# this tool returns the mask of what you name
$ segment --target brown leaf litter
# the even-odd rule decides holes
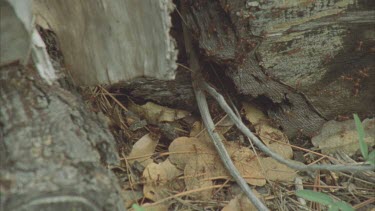
[[[235,185],[231,177],[223,165],[204,127],[200,121],[190,123],[190,137],[179,137],[170,142],[160,152],[160,135],[150,130],[151,126],[144,123],[155,124],[162,122],[170,122],[172,126],[180,119],[190,116],[189,112],[169,108],[151,103],[137,105],[129,100],[127,109],[113,96],[102,87],[94,89],[94,99],[98,100],[95,104],[111,118],[112,125],[120,129],[116,137],[124,137],[132,140],[130,153],[124,157],[124,172],[128,175],[123,184],[122,195],[126,198],[125,202],[127,209],[133,204],[139,203],[147,209],[166,210],[175,207],[182,207],[186,210],[198,210],[203,207],[216,210],[220,208],[224,210],[254,210],[253,204],[242,194],[230,193]],[[261,152],[253,151],[248,147],[238,141],[226,141],[224,135],[234,126],[229,117],[225,116],[216,123],[215,129],[220,135],[235,165],[241,174],[257,195],[263,199],[274,209],[283,209],[286,205],[290,208],[299,209],[299,203],[293,198],[293,192],[289,191],[291,183],[297,175],[295,171],[283,165],[268,157],[264,157]],[[270,149],[288,159],[293,158],[293,151],[288,139],[278,128],[273,126],[264,113],[251,104],[243,103],[243,110],[255,133]],[[332,122],[324,126],[320,135],[313,139],[313,143],[324,153],[331,153],[330,149],[334,148],[349,154],[354,154],[359,148],[348,148],[345,143],[358,147],[354,124]],[[314,182],[305,177],[303,185],[324,188],[320,180],[324,181],[326,185],[330,185],[330,193],[336,193],[341,184],[350,187],[352,191],[367,196],[369,192],[366,188],[364,179],[361,181],[354,177],[355,185],[347,179],[340,183],[345,177],[341,174],[329,174],[318,177]],[[365,129],[366,139],[371,145],[374,135],[374,120],[364,120],[363,124]],[[323,155],[304,149],[305,156],[315,162],[325,162]],[[140,175],[134,170],[134,166],[142,166]],[[369,201],[362,197],[358,199],[365,204]],[[331,162],[335,160],[327,156]],[[261,194],[255,190],[263,190]],[[136,176],[138,180],[131,179]]]

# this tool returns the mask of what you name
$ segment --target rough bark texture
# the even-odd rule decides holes
[[[3,0],[0,0],[0,30],[1,34],[0,39],[0,65],[1,65],[13,62],[21,58],[25,58],[28,51],[30,47],[30,41],[29,36],[25,27],[21,21],[19,21],[13,9],[9,3]]]
[[[374,115],[375,63],[374,53],[375,35],[374,31],[375,13],[375,5],[373,1],[354,1],[349,0],[333,1],[328,0],[304,1],[256,1],[236,0],[232,1],[218,0],[204,0],[200,1],[182,1],[189,5],[190,11],[185,21],[192,30],[197,42],[203,53],[211,62],[221,65],[225,73],[234,84],[237,92],[249,100],[262,101],[268,111],[269,115],[281,125],[289,136],[294,136],[301,132],[306,135],[313,135],[327,119],[331,119],[338,115],[351,114],[355,112],[365,116]]]
[[[305,1],[291,1],[201,0],[199,1],[183,1],[179,3],[187,3],[190,9],[188,14],[181,23],[190,27],[197,44],[201,50],[201,59],[212,64],[223,78],[228,89],[234,88],[243,99],[261,104],[269,115],[273,119],[281,126],[290,138],[300,134],[312,136],[321,128],[323,123],[338,116],[350,116],[354,113],[358,113],[362,116],[371,116],[375,114],[375,91],[375,35],[374,31],[375,13],[375,4],[371,1],[353,1],[349,0],[331,1],[327,0]],[[176,81],[164,82],[159,80],[140,78],[130,82],[121,87],[121,91],[133,97],[149,100],[168,106],[190,109],[196,109],[189,77],[177,77]]]
[[[64,56],[65,65],[76,85],[86,85],[109,84],[130,80],[140,76],[157,78],[161,80],[173,80],[175,75],[177,52],[174,39],[169,34],[171,19],[169,13],[175,8],[170,0],[125,0],[118,1],[96,0],[85,1],[67,0],[63,1],[57,0],[33,0],[33,6],[34,12],[37,16],[37,23],[41,24],[55,32],[60,42],[61,50]]]
[[[176,108],[184,109],[189,110],[197,110],[197,106],[195,102],[195,98],[194,93],[192,86],[190,73],[180,69],[177,72],[176,79],[172,81],[163,81],[151,78],[139,78],[132,80],[128,82],[121,82],[111,87],[111,92],[127,93],[125,94],[129,96],[135,100],[139,99],[143,101],[152,101],[159,104]]]
[[[0,189],[0,210],[124,210],[122,200],[119,194],[119,188],[115,176],[102,165],[118,165],[118,159],[114,144],[114,140],[104,123],[105,119],[99,116],[89,114],[84,108],[82,101],[70,93],[60,88],[56,85],[48,86],[41,81],[31,69],[23,70],[19,65],[13,65],[0,68]]]

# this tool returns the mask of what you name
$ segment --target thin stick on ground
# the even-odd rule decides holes
[[[209,135],[224,165],[228,171],[244,192],[253,204],[260,210],[268,210],[266,206],[257,198],[244,179],[240,174],[234,165],[219,135],[215,130],[214,122],[212,120],[211,116],[209,112],[206,98],[202,90],[198,89],[195,92],[197,102],[201,115],[203,121]]]
[[[215,128],[214,123],[209,112],[206,98],[205,94],[202,90],[199,85],[200,80],[202,80],[202,76],[200,72],[200,66],[198,57],[196,51],[193,47],[191,34],[186,25],[183,24],[183,32],[185,44],[186,52],[189,58],[189,62],[192,72],[193,86],[199,110],[203,120],[204,124],[207,129],[209,135],[224,165],[228,171],[234,179],[244,192],[249,199],[258,210],[269,210],[255,195],[246,182],[240,174],[234,165],[218,133],[214,130]],[[187,5],[182,4],[181,9],[182,15],[185,15],[187,12]]]
[[[221,188],[224,186],[222,185],[212,185],[214,186],[200,188],[183,192],[173,195],[163,199],[157,201],[151,204],[145,205],[142,206],[144,207],[148,207],[157,205],[167,201],[171,199],[173,199],[177,197],[188,196],[190,194],[194,193],[208,190],[217,188]]]
[[[223,96],[219,93],[212,87],[209,84],[202,80],[201,79],[199,85],[206,91],[218,102],[220,106],[229,116],[239,130],[252,140],[257,147],[266,154],[281,163],[286,165],[291,168],[298,170],[305,171],[321,170],[338,171],[358,171],[375,170],[375,165],[367,165],[363,164],[357,165],[306,165],[302,163],[295,161],[286,159],[278,154],[272,151],[261,142],[246,126],[235,114],[226,102]]]

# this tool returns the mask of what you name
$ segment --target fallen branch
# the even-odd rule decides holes
[[[237,127],[241,132],[251,139],[256,146],[262,151],[279,162],[286,165],[291,168],[298,170],[305,171],[321,170],[338,171],[358,171],[375,170],[375,165],[366,165],[362,164],[358,165],[306,165],[302,163],[295,161],[286,159],[278,154],[272,151],[261,142],[246,126],[235,114],[226,102],[223,96],[207,83],[204,80],[200,79],[199,86],[210,94],[219,104],[222,109],[226,112]]]
[[[240,174],[234,165],[219,135],[215,130],[214,123],[210,114],[208,108],[206,97],[202,90],[196,87],[198,86],[193,86],[195,93],[197,102],[201,115],[203,121],[209,135],[222,161],[224,165],[228,171],[250,200],[259,210],[268,210],[266,206],[258,199],[247,184],[247,183]]]
[[[221,160],[226,168],[233,178],[237,183],[248,198],[254,205],[258,210],[269,210],[255,195],[234,165],[218,133],[214,130],[215,128],[213,121],[209,112],[206,98],[205,94],[202,90],[200,84],[202,77],[200,70],[199,60],[196,52],[193,47],[191,34],[186,25],[182,24],[183,26],[183,32],[185,44],[186,53],[189,59],[190,69],[192,70],[192,74],[193,86],[197,102],[199,109],[201,115],[205,126],[211,139],[212,140]],[[182,15],[186,14],[187,6],[182,3],[181,7]]]

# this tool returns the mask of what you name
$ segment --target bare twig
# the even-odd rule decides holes
[[[189,63],[192,70],[193,87],[194,89],[197,102],[203,121],[207,129],[209,135],[224,165],[228,171],[247,196],[257,209],[262,210],[270,210],[260,201],[262,200],[258,199],[242,177],[234,165],[218,133],[214,131],[214,125],[213,121],[209,112],[206,98],[205,94],[201,89],[200,83],[202,80],[202,76],[200,73],[200,69],[199,60],[195,50],[193,47],[191,34],[187,28],[187,26],[183,24],[183,31],[185,43],[186,52],[189,58]],[[187,13],[187,9],[186,5],[182,4],[181,11],[183,15]]]
[[[263,144],[246,126],[235,114],[226,102],[223,96],[207,83],[205,81],[201,80],[200,86],[211,95],[212,95],[214,99],[218,102],[222,109],[227,113],[239,130],[252,140],[257,147],[265,153],[273,158],[279,162],[286,165],[291,168],[303,171],[323,170],[336,171],[358,171],[375,170],[375,165],[366,165],[362,164],[358,165],[306,165],[302,163],[295,161],[286,159],[278,154],[272,151]]]
[[[222,188],[223,185],[212,185],[214,186],[205,187],[196,189],[183,192],[173,195],[157,201],[153,203],[145,205],[143,205],[144,208],[157,205],[165,202],[171,199],[173,199],[179,197],[186,196],[193,193],[204,191],[217,188]]]
[[[249,199],[259,210],[268,210],[266,206],[258,199],[247,184],[247,183],[240,174],[234,165],[219,135],[215,130],[214,123],[209,112],[206,98],[203,92],[199,89],[195,89],[195,93],[197,102],[201,115],[203,121],[207,129],[207,131],[224,165],[228,171],[244,192]]]

